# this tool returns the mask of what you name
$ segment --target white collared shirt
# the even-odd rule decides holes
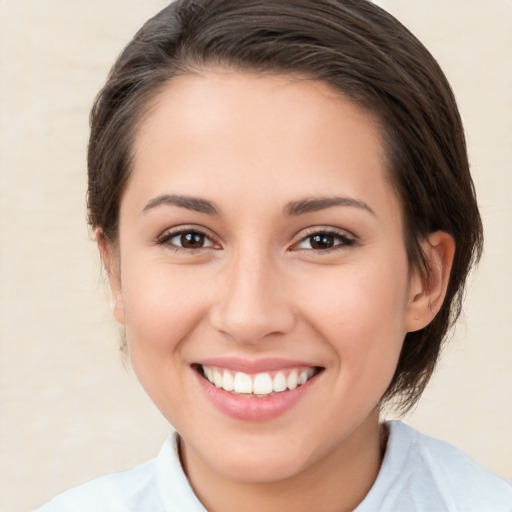
[[[384,460],[376,481],[367,496],[354,512],[512,512],[512,485],[482,467],[459,450],[447,443],[421,434],[412,428],[398,421],[388,422],[389,437]],[[176,437],[172,436],[166,440],[158,456],[149,462],[128,471],[101,477],[73,488],[59,495],[35,512],[207,512],[194,493],[181,467],[177,449]]]

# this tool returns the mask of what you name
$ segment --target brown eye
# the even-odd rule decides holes
[[[193,230],[186,231],[182,231],[166,234],[157,241],[161,245],[168,245],[178,250],[196,250],[213,247],[215,243],[205,233]]]
[[[329,249],[335,245],[335,236],[331,234],[317,234],[310,237],[310,244],[312,249],[322,250],[323,249]]]
[[[303,250],[326,251],[338,249],[350,246],[354,244],[355,240],[339,232],[319,231],[304,237],[294,248],[296,250]]]
[[[204,247],[206,237],[204,234],[195,232],[191,232],[187,233],[180,234],[178,238],[179,238],[180,246],[187,249],[195,249]]]

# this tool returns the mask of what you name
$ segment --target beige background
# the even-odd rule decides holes
[[[88,109],[116,55],[143,21],[167,3],[163,0],[0,0],[1,71],[0,360],[0,511],[26,511],[67,487],[104,473],[128,468],[153,456],[170,429],[135,381],[131,371],[124,367],[118,349],[118,332],[111,317],[96,253],[85,224],[85,156]],[[486,230],[485,258],[469,289],[465,313],[440,368],[418,408],[406,421],[422,430],[452,442],[500,475],[512,480],[512,445],[510,426],[512,419],[512,334],[509,325],[512,315],[512,4],[511,0],[384,0],[379,2],[411,28],[439,59],[453,85],[466,124],[472,165]]]

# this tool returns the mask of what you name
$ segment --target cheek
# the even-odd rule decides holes
[[[408,295],[407,266],[398,262],[394,265],[364,265],[333,269],[330,274],[310,280],[305,287],[308,291],[306,300],[309,320],[328,342],[339,358],[339,364],[344,366],[346,371],[362,374],[373,369],[386,368],[386,372],[393,371],[405,336],[405,317]]]
[[[133,369],[139,381],[152,400],[169,421],[174,424],[176,411],[188,410],[187,398],[188,367],[185,354],[188,336],[197,327],[204,315],[201,290],[181,269],[174,270],[168,265],[145,266],[138,269],[127,261],[127,270],[123,276],[123,302],[125,310],[125,323],[128,351]]]
[[[130,273],[126,272],[123,278],[123,303],[125,311],[126,330],[128,343],[130,348],[138,346],[149,353],[153,352],[157,353],[172,352],[179,350],[182,341],[191,330],[192,326],[197,325],[203,315],[204,309],[199,276],[190,277],[180,268],[173,268],[168,265],[150,265],[138,270],[127,263]]]

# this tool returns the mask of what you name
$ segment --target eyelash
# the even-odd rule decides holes
[[[313,252],[319,254],[324,254],[349,247],[355,244],[356,240],[346,235],[334,230],[324,229],[314,229],[301,238],[293,247],[291,250],[296,251],[304,251]],[[156,240],[157,245],[166,245],[178,252],[182,251],[189,252],[198,252],[206,249],[215,248],[216,243],[211,237],[201,230],[191,228],[189,229],[181,229],[177,231],[169,232],[165,233]],[[203,240],[207,240],[211,243],[207,246],[195,248],[187,248],[171,243],[171,240],[177,237],[182,237],[188,235],[195,235],[203,238]],[[297,248],[298,245],[310,239],[310,245],[313,237],[331,237],[336,239],[340,242],[330,247],[324,248]]]
[[[357,241],[353,238],[336,230],[326,229],[314,229],[301,238],[299,242],[294,245],[296,246],[307,240],[310,240],[310,245],[313,237],[331,237],[337,239],[339,243],[335,243],[332,247],[316,249],[312,247],[307,249],[296,248],[292,250],[298,251],[302,250],[307,251],[311,251],[319,254],[323,254],[353,246]]]
[[[166,245],[177,252],[181,251],[192,252],[197,252],[214,247],[216,243],[212,238],[202,231],[198,229],[191,228],[187,229],[181,229],[177,231],[169,232],[164,233],[163,235],[156,240],[157,245]],[[210,242],[210,245],[205,247],[191,248],[182,247],[172,243],[170,243],[172,239],[179,237],[187,236],[185,235],[196,235],[202,237]]]

